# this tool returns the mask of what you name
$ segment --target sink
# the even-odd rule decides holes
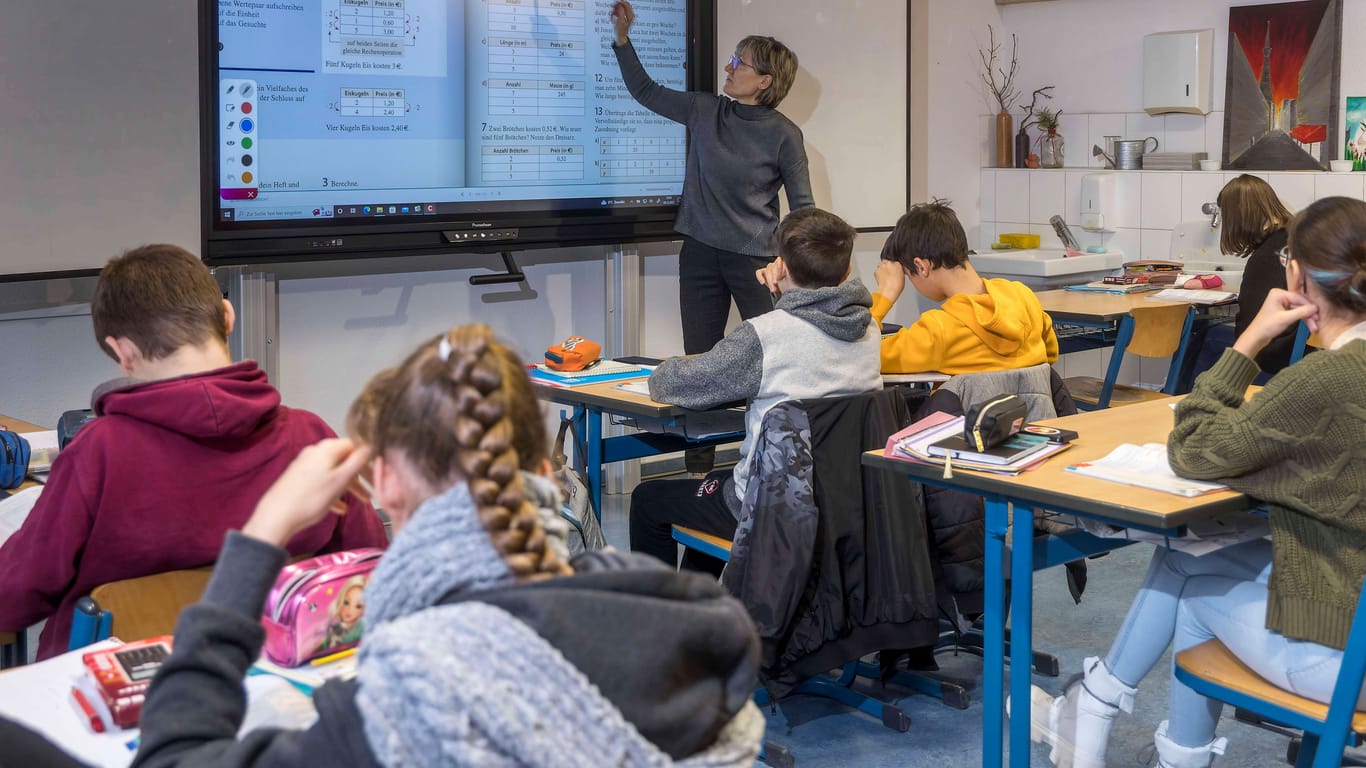
[[[1019,281],[1031,286],[1049,288],[1095,281],[1120,268],[1125,259],[1122,251],[1110,250],[1103,253],[1085,253],[1068,257],[1061,248],[993,251],[971,255],[969,259],[979,273],[991,277],[1002,277]]]

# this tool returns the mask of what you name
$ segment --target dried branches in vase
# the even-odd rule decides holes
[[[1010,62],[1008,71],[999,61],[1001,44],[996,41],[993,27],[989,25],[989,47],[986,51],[978,50],[983,68],[982,78],[1000,108],[996,117],[996,166],[1002,168],[1012,167],[1012,118],[1009,111],[1018,95],[1014,82],[1018,67],[1018,40],[1016,35],[1011,35],[1012,46]]]

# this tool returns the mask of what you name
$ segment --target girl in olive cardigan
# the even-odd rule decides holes
[[[1366,202],[1331,197],[1314,203],[1290,224],[1289,246],[1280,253],[1290,290],[1271,289],[1257,316],[1177,409],[1167,448],[1172,469],[1183,476],[1217,480],[1266,504],[1272,536],[1197,557],[1160,548],[1106,659],[1087,658],[1079,681],[1054,698],[1035,687],[1032,710],[1035,738],[1052,744],[1051,759],[1058,765],[1103,766],[1110,725],[1120,710],[1130,711],[1136,686],[1171,645],[1176,652],[1216,637],[1255,672],[1279,687],[1325,703],[1330,699],[1366,567],[1366,286]],[[1214,732],[1223,704],[1204,698],[1173,678],[1169,719],[1154,734],[1160,766],[1206,768],[1226,745]],[[1254,360],[1266,344],[1302,320],[1317,332],[1326,349],[1280,372],[1250,400],[1243,395],[1260,370]]]

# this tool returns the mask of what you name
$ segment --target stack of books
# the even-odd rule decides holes
[[[1183,262],[1144,260],[1124,263],[1120,274],[1107,276],[1101,281],[1106,284],[1120,285],[1143,284],[1157,286],[1168,286],[1174,284],[1182,269]]]
[[[1199,161],[1207,158],[1207,152],[1158,152],[1143,154],[1142,159],[1142,170],[1197,170],[1199,166]]]
[[[543,364],[528,365],[528,375],[533,383],[552,387],[563,388],[642,377],[650,374],[651,367],[611,360],[602,360],[580,371],[569,372],[552,370]]]
[[[953,469],[967,469],[1005,475],[1016,475],[1046,458],[1069,447],[1069,443],[1051,443],[1048,438],[1030,434],[1018,433],[1001,445],[981,451],[971,449],[964,439],[964,417],[935,412],[890,437],[884,451],[884,456],[941,465],[950,457]]]
[[[1113,294],[1130,294],[1161,290],[1163,286],[1159,284],[1151,284],[1146,282],[1122,282],[1123,277],[1117,277],[1114,282],[1110,282],[1111,278],[1107,278],[1103,281],[1066,286],[1066,290],[1073,291]]]

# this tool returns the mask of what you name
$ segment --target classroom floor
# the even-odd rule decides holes
[[[873,682],[866,689],[897,703],[913,721],[909,731],[901,734],[886,728],[873,718],[824,699],[801,696],[784,701],[778,714],[768,713],[769,738],[789,747],[799,768],[847,768],[851,766],[964,766],[981,765],[981,661],[974,656],[942,654],[938,658],[943,673],[972,681],[970,708],[956,711],[929,697],[891,689],[879,691]],[[1034,683],[1056,694],[1063,680],[1079,670],[1084,657],[1105,654],[1145,573],[1152,548],[1141,543],[1090,562],[1087,590],[1080,605],[1072,603],[1061,568],[1042,572],[1035,576],[1035,649],[1050,651],[1059,657],[1063,673],[1058,679],[1034,675]],[[1156,765],[1151,736],[1158,722],[1166,717],[1170,657],[1166,656],[1140,686],[1133,714],[1121,714],[1111,734],[1110,768],[1144,768]],[[1284,766],[1287,738],[1232,720],[1232,709],[1227,707],[1218,734],[1229,738],[1228,752],[1215,765],[1265,768]],[[620,548],[628,546],[629,495],[604,496],[603,525],[608,542]],[[1046,747],[1034,745],[1031,765],[1049,766]]]

